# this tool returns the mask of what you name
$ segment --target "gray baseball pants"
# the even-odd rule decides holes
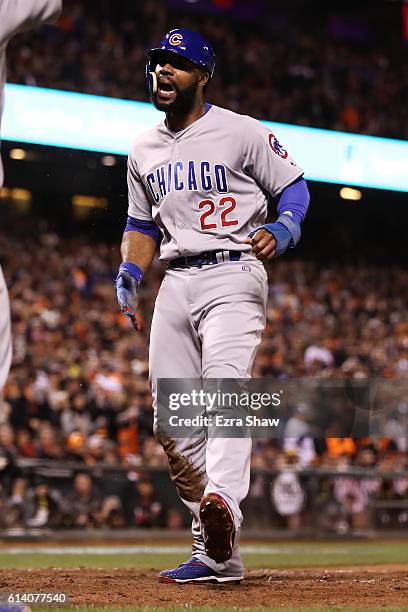
[[[255,355],[264,329],[268,282],[263,264],[251,255],[243,254],[241,260],[189,268],[168,269],[157,296],[151,328],[149,366],[155,414],[157,409],[157,378],[214,378],[245,379],[250,378]],[[229,561],[219,564],[206,555],[198,517],[201,498],[210,492],[219,494],[226,500],[232,510],[238,535],[243,520],[239,505],[248,493],[250,476],[251,438],[206,438],[204,431],[195,429],[190,438],[170,438],[159,431],[155,418],[155,434],[168,456],[170,474],[181,498],[192,513],[193,554],[215,571],[229,576],[242,575],[243,569],[237,538],[232,557]]]

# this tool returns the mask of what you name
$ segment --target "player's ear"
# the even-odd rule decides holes
[[[200,70],[199,83],[205,88],[208,83],[209,79],[209,73],[205,71]]]

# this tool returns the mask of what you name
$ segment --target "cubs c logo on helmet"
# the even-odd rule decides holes
[[[183,39],[181,34],[179,33],[173,33],[169,38],[169,43],[174,46],[176,46],[180,45]]]
[[[273,133],[269,133],[269,144],[274,153],[281,157],[282,159],[286,159],[288,156],[288,152],[284,148],[279,142]]]

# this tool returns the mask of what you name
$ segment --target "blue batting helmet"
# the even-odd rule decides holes
[[[182,28],[174,29],[165,35],[161,41],[160,46],[150,49],[147,53],[149,59],[146,65],[146,75],[150,93],[155,93],[155,69],[156,67],[155,56],[158,52],[163,51],[171,52],[179,55],[189,60],[198,66],[206,70],[211,78],[213,74],[215,66],[215,55],[212,47],[208,41],[199,34],[188,29]]]

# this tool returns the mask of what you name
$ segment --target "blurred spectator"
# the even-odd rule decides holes
[[[315,499],[314,514],[321,529],[330,533],[334,533],[344,535],[349,532],[349,525],[347,509],[336,497],[334,489],[334,483],[333,479],[323,479],[320,484],[319,491]]]
[[[179,530],[184,528],[184,522],[182,513],[178,509],[174,508],[170,508],[166,514],[166,523],[165,525],[167,529],[172,530]]]
[[[7,424],[2,424],[4,425],[0,425],[0,447],[6,452],[15,457],[17,451],[15,444],[14,445],[15,437],[14,432],[11,426]]]
[[[85,472],[78,472],[73,481],[72,492],[66,496],[64,503],[66,515],[65,522],[76,528],[97,527],[100,523],[100,517],[102,505],[101,493],[93,482],[90,474]]]
[[[387,478],[381,479],[376,496],[380,504],[374,504],[376,525],[381,528],[399,528],[408,526],[408,477],[391,479]],[[398,472],[407,468],[407,462],[406,453],[394,452],[389,452],[383,456],[379,464],[379,468],[380,472]]]
[[[368,527],[370,518],[369,511],[369,506],[371,498],[377,493],[380,482],[378,478],[355,478],[347,476],[339,476],[334,479],[334,494],[337,501],[342,505],[345,510],[349,529],[363,529]],[[373,449],[361,449],[357,455],[355,462],[355,466],[366,468],[374,467],[376,462],[376,457]],[[344,459],[343,468],[349,459],[343,456]]]
[[[314,412],[309,404],[303,403],[298,403],[295,407],[293,416],[287,420],[284,434],[287,439],[297,439],[303,436],[312,435],[314,432],[311,423],[313,422]]]
[[[134,526],[147,528],[158,527],[163,527],[165,523],[165,515],[162,504],[157,498],[151,478],[145,475],[134,481],[129,481],[129,486],[126,493],[125,512],[127,519],[128,526]]]
[[[143,449],[143,460],[147,466],[152,467],[165,466],[166,468],[168,464],[166,457],[161,450],[161,449],[154,438],[150,437],[145,439]]]
[[[64,409],[61,415],[61,426],[64,433],[68,434],[74,431],[81,432],[86,437],[91,432],[92,428],[87,397],[84,393],[80,392],[70,396],[70,405]]]
[[[54,527],[59,525],[60,519],[60,513],[61,501],[59,493],[51,488],[46,479],[42,478],[37,480],[33,488],[28,489],[24,502],[25,523],[28,527],[33,528]]]
[[[4,527],[13,529],[18,528],[24,528],[25,508],[25,498],[26,482],[22,477],[18,477],[11,483],[9,495],[4,498],[4,502],[2,515],[0,518],[0,525],[2,522]]]
[[[121,528],[125,526],[125,518],[122,509],[122,503],[118,496],[111,495],[106,497],[103,501],[99,518],[99,522],[98,526],[112,529],[117,528]]]
[[[64,456],[63,448],[58,444],[56,432],[49,423],[43,423],[39,429],[38,434],[38,439],[36,447],[36,456],[40,458],[49,459],[58,459]]]
[[[95,434],[88,438],[87,443],[87,450],[85,460],[87,464],[93,464],[100,463],[105,461],[105,441],[103,437],[99,435]]]
[[[301,513],[304,508],[305,502],[305,493],[301,484],[298,476],[293,468],[297,463],[297,457],[293,452],[289,452],[285,455],[281,455],[277,466],[280,471],[271,484],[271,494],[272,502],[277,513],[284,518],[286,525],[289,529],[296,530],[300,529],[301,525]]]
[[[16,444],[17,452],[18,456],[29,458],[33,458],[37,456],[36,450],[32,441],[29,431],[25,429],[21,429],[16,431]]]

